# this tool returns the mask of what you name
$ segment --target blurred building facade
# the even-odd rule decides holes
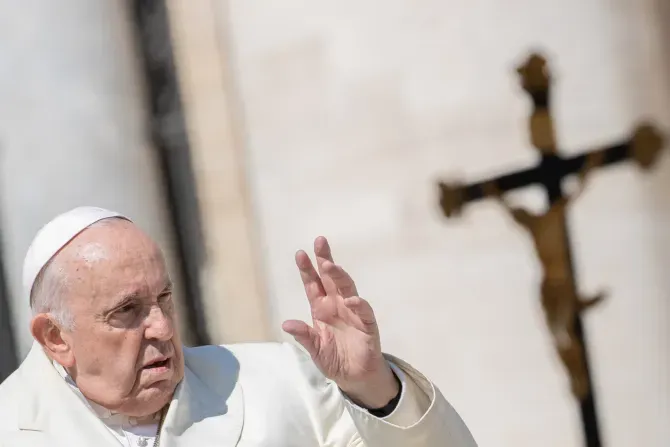
[[[182,328],[190,343],[283,340],[279,325],[286,318],[310,318],[292,256],[321,233],[330,238],[337,261],[350,271],[377,312],[385,349],[408,360],[431,377],[462,414],[482,446],[581,446],[580,418],[545,327],[538,294],[540,273],[530,241],[493,201],[480,203],[452,222],[440,217],[435,183],[440,179],[472,180],[533,165],[537,158],[527,139],[528,99],[520,90],[514,68],[533,50],[545,51],[556,74],[555,105],[558,137],[565,154],[581,152],[626,137],[639,119],[650,118],[665,130],[670,122],[670,37],[661,25],[670,15],[661,0],[469,2],[426,0],[411,2],[339,2],[330,6],[306,1],[131,1],[31,0],[0,6],[5,37],[0,43],[0,90],[7,106],[0,109],[1,173],[0,212],[7,295],[18,359],[27,353],[29,308],[20,288],[20,265],[31,236],[57,212],[85,203],[114,208],[134,218],[163,244],[181,289]],[[642,173],[630,163],[594,174],[585,193],[569,212],[579,287],[586,293],[607,289],[607,302],[589,312],[586,321],[603,435],[608,446],[665,445],[670,441],[669,304],[670,239],[666,224],[670,216],[670,157],[664,156],[652,173]],[[512,197],[532,210],[542,206],[541,194],[531,188]]]

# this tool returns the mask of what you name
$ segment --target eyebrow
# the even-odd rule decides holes
[[[168,278],[163,281],[163,286],[159,293],[163,293],[168,290],[171,290],[173,287],[173,283],[171,279],[172,278]],[[139,290],[134,290],[122,296],[130,298],[136,298],[141,297],[145,294],[142,293],[141,294]]]
[[[162,290],[162,293],[172,290],[174,285],[171,279],[169,277],[165,282],[165,284]]]
[[[142,294],[137,290],[136,290],[126,294],[123,294],[119,300],[104,309],[101,313],[101,315],[107,315],[119,308],[131,302],[141,298]],[[163,294],[167,292],[172,291],[174,284],[170,278],[165,280],[164,286],[159,295]]]

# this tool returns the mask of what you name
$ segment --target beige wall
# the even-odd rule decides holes
[[[544,326],[537,291],[540,272],[528,237],[492,202],[476,204],[459,220],[446,222],[438,213],[435,183],[440,178],[459,177],[467,181],[530,165],[537,159],[526,138],[527,98],[520,90],[513,68],[534,48],[547,50],[557,76],[555,109],[560,140],[566,155],[624,137],[640,117],[652,117],[665,128],[670,122],[670,93],[657,13],[651,0],[471,2],[428,0],[319,3],[304,1],[220,1],[200,2],[199,15],[181,23],[184,29],[207,26],[218,30],[223,60],[212,59],[211,34],[201,46],[181,45],[182,61],[199,56],[181,68],[209,76],[183,74],[191,107],[203,107],[191,121],[191,131],[211,136],[196,143],[200,165],[210,179],[202,184],[212,257],[242,255],[242,264],[213,260],[213,278],[228,278],[207,299],[216,301],[226,337],[243,339],[248,331],[279,339],[283,319],[310,316],[292,260],[296,248],[309,248],[315,235],[329,236],[338,260],[352,272],[364,296],[374,304],[382,329],[384,348],[409,360],[433,378],[466,419],[481,446],[581,446],[579,417]],[[666,155],[653,174],[643,174],[631,166],[618,166],[599,173],[569,215],[580,289],[586,293],[609,289],[608,301],[586,317],[604,434],[608,446],[665,445],[670,441],[670,387],[667,342],[670,244],[665,224],[670,216],[670,160]],[[239,205],[229,214],[210,199],[236,190]],[[535,210],[542,206],[540,191],[530,189],[512,196]],[[259,324],[259,329],[234,328],[235,309],[241,309],[241,320]],[[245,222],[239,226],[223,224],[230,214]],[[241,99],[242,109],[236,109],[230,95]],[[264,325],[265,305],[269,306],[269,325]],[[260,270],[253,258],[262,255]]]
[[[435,204],[435,179],[452,175],[468,180],[531,164],[536,158],[526,139],[527,98],[519,91],[513,69],[535,45],[549,51],[558,77],[556,109],[560,139],[568,154],[624,136],[637,119],[647,114],[667,125],[670,99],[652,4],[638,1],[600,2],[561,1],[467,2],[426,0],[410,2],[346,1],[328,5],[304,1],[230,2],[236,73],[242,94],[248,135],[248,163],[255,207],[259,214],[274,330],[284,318],[309,317],[291,254],[321,233],[330,237],[340,262],[349,268],[376,309],[382,326],[385,348],[409,359],[433,377],[466,418],[482,446],[580,446],[579,419],[544,328],[537,297],[538,270],[529,240],[493,202],[472,207],[461,221],[443,222]],[[670,196],[659,191],[670,175],[670,160],[666,157],[654,175],[643,175],[630,167],[616,167],[598,175],[570,216],[581,289],[588,291],[610,288],[609,302],[587,318],[606,440],[609,446],[664,445],[670,440],[667,336],[669,284],[665,278],[670,242],[661,229],[670,209]],[[539,206],[539,197],[533,191],[517,196],[521,202]]]
[[[218,344],[245,341],[266,341],[272,339],[269,327],[264,279],[258,257],[255,222],[249,199],[244,145],[238,100],[230,66],[228,35],[220,32],[227,27],[224,4],[217,1],[185,2],[181,0],[169,0],[167,4],[169,12],[176,66],[180,80],[182,99],[196,180],[196,187],[201,210],[206,256],[205,265],[201,275],[205,316],[211,341]]]

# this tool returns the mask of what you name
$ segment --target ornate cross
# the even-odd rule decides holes
[[[558,153],[550,107],[551,77],[544,58],[533,53],[526,62],[517,69],[522,81],[522,87],[531,97],[533,106],[529,121],[531,143],[541,156],[539,164],[532,168],[467,185],[439,182],[441,208],[446,217],[458,215],[466,203],[489,197],[498,200],[518,224],[525,228],[533,240],[538,258],[543,269],[543,278],[540,291],[542,307],[557,352],[569,376],[572,393],[579,402],[586,447],[601,447],[594,393],[592,388],[585,333],[580,314],[603,299],[602,293],[589,297],[581,296],[576,285],[565,214],[567,207],[583,190],[586,178],[597,168],[629,160],[635,161],[641,168],[648,169],[653,165],[663,145],[662,138],[657,130],[649,124],[641,124],[627,140],[611,146],[565,159]],[[537,183],[544,188],[549,202],[548,208],[543,214],[535,214],[507,202],[503,193]],[[564,194],[563,180],[575,174],[580,182],[577,191],[571,194]]]

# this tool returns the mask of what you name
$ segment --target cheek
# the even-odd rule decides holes
[[[86,336],[75,353],[78,369],[93,375],[110,377],[119,382],[134,380],[139,353],[142,346],[142,334],[131,331],[118,332],[114,331],[91,331]]]

